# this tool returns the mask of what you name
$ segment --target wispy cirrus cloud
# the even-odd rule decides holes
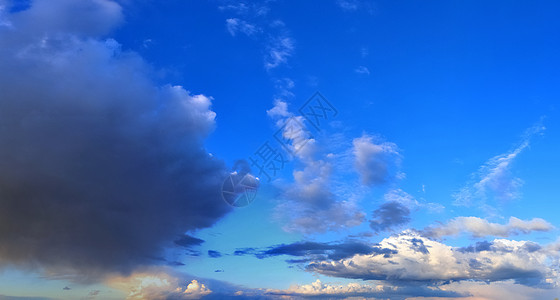
[[[287,64],[289,59],[294,53],[296,43],[283,21],[276,19],[271,19],[267,16],[270,9],[269,3],[265,2],[245,3],[242,2],[219,6],[220,10],[235,14],[236,17],[226,18],[226,29],[232,36],[236,36],[239,32],[249,36],[259,36],[258,40],[263,46],[264,57],[263,58],[265,69],[269,71]]]
[[[280,36],[271,38],[267,46],[267,53],[265,57],[265,66],[267,70],[273,69],[279,66],[288,62],[288,60],[293,54],[295,47],[295,43],[294,39],[285,35]]]
[[[484,201],[489,198],[493,198],[502,201],[508,201],[516,199],[520,197],[520,189],[523,184],[523,180],[515,176],[511,173],[511,169],[514,162],[522,152],[529,148],[531,139],[535,136],[542,135],[546,128],[542,124],[542,120],[538,123],[526,130],[521,141],[517,147],[510,151],[496,156],[487,161],[484,165],[481,166],[477,173],[473,174],[474,180],[462,188],[453,195],[456,205],[469,206],[473,205],[476,200]]]
[[[226,19],[226,27],[228,31],[232,36],[236,36],[238,33],[242,33],[248,36],[252,36],[261,31],[261,29],[255,25],[238,18],[228,18],[230,19]]]
[[[492,223],[484,219],[476,217],[457,217],[444,224],[429,227],[424,230],[426,236],[437,238],[440,238],[446,236],[455,236],[464,233],[468,233],[475,237],[495,236],[502,237],[508,237],[522,233],[526,234],[537,231],[544,232],[554,229],[552,225],[546,221],[540,218],[535,218],[531,220],[522,220],[514,217],[510,217],[509,222],[505,224]]]

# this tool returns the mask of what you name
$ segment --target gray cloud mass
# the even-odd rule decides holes
[[[75,1],[57,0],[53,1],[35,1],[29,9],[20,12],[0,14],[0,110],[0,264],[45,270],[47,274],[78,275],[77,280],[93,280],[108,273],[127,273],[142,265],[156,264],[162,249],[176,241],[185,241],[185,232],[210,226],[230,210],[219,195],[221,183],[227,172],[223,163],[210,155],[203,147],[203,141],[215,126],[215,113],[210,110],[211,99],[203,95],[192,95],[180,86],[157,87],[151,82],[148,67],[137,54],[121,51],[117,41],[101,38],[123,19],[117,2],[102,0]],[[0,7],[10,7],[0,0]]]

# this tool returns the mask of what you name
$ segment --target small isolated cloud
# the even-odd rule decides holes
[[[338,0],[336,1],[339,7],[346,11],[357,11],[360,6],[360,2],[357,0]]]
[[[270,40],[267,47],[267,53],[265,57],[265,66],[267,70],[273,69],[283,64],[287,63],[289,57],[291,57],[294,51],[295,47],[295,43],[292,38],[287,36],[281,35],[282,36],[275,37]]]
[[[232,36],[236,36],[236,34],[241,33],[242,33],[248,36],[251,36],[261,31],[261,29],[256,26],[245,21],[237,18],[228,18],[230,19],[226,19],[226,27],[228,31]]]
[[[353,140],[353,149],[355,160],[354,164],[356,169],[361,176],[362,183],[369,186],[378,185],[385,183],[392,179],[401,177],[401,175],[398,171],[399,165],[400,167],[401,156],[395,143],[385,142],[376,143],[373,137],[365,135],[361,137]]]
[[[208,250],[208,256],[212,258],[218,258],[222,256],[222,255],[219,251],[213,250]]]
[[[526,234],[536,231],[540,231],[543,232],[552,230],[554,228],[551,224],[540,218],[535,218],[531,220],[522,220],[511,216],[507,224],[502,224],[492,223],[484,219],[476,217],[458,217],[449,221],[448,223],[436,226],[430,227],[424,230],[425,234],[430,237],[439,238],[446,236],[455,236],[465,232],[470,234],[474,237],[496,236],[501,237],[507,237],[521,233]]]
[[[533,136],[538,135],[542,135],[546,128],[539,122],[527,130],[524,135],[520,145],[511,151],[496,156],[487,161],[474,176],[477,179],[466,185],[453,195],[455,199],[455,204],[467,206],[473,205],[474,200],[480,200],[484,201],[488,198],[494,198],[501,201],[507,201],[516,199],[520,197],[520,189],[524,183],[522,179],[514,176],[511,172],[512,165],[519,155],[530,146],[530,141]]]
[[[365,75],[369,75],[370,73],[369,69],[367,67],[363,66],[360,66],[354,70],[356,73]]]
[[[479,251],[467,251],[463,248],[452,247],[424,237],[417,233],[407,230],[400,234],[386,238],[379,243],[379,247],[391,249],[397,253],[387,256],[358,254],[349,258],[338,260],[313,261],[307,265],[307,270],[329,276],[368,280],[386,280],[397,285],[407,285],[414,282],[427,284],[448,281],[476,280],[492,282],[496,281],[511,280],[521,284],[532,286],[557,286],[558,258],[557,245],[541,246],[533,242],[498,239],[492,241],[490,247],[480,247]]]
[[[368,0],[336,0],[337,5],[344,11],[349,12],[358,12],[356,11],[363,12],[361,11],[371,14],[374,12],[374,5],[372,1]]]
[[[370,222],[370,226],[375,232],[384,231],[389,229],[395,227],[406,224],[410,221],[410,210],[405,206],[398,202],[394,201],[390,201],[383,204],[377,209],[373,213],[373,218]]]
[[[263,16],[267,15],[270,10],[269,6],[267,5],[267,1],[261,3],[257,2],[245,3],[244,2],[232,3],[226,5],[222,5],[218,7],[221,11],[231,12],[238,15],[243,16]]]
[[[280,119],[288,117],[292,116],[291,115],[291,114],[288,110],[288,103],[279,99],[274,100],[274,107],[268,110],[267,111],[268,116],[274,119]]]

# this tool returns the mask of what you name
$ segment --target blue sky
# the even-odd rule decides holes
[[[553,299],[560,296],[558,198],[560,131],[557,82],[560,77],[558,4],[554,1],[441,1],[421,2],[350,0],[300,1],[274,0],[252,1],[207,0],[191,1],[36,0],[32,1],[0,0],[0,247],[0,299],[273,299],[277,298],[460,299]],[[253,183],[234,191],[237,200],[258,188],[249,205],[231,206],[222,197],[225,181],[243,179]],[[276,173],[255,163],[264,148],[274,152]]]

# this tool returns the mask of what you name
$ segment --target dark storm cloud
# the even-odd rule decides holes
[[[297,263],[308,262],[312,258],[326,260],[337,260],[347,258],[358,254],[369,255],[383,255],[387,257],[397,253],[395,250],[369,245],[363,243],[351,241],[337,244],[304,241],[290,244],[283,244],[270,247],[267,249],[259,250],[252,248],[239,249],[233,254],[238,255],[254,255],[259,258],[263,258],[283,255],[301,257],[308,257],[304,259],[289,260],[289,262]]]
[[[374,231],[378,232],[388,230],[394,227],[408,223],[410,220],[410,211],[407,207],[400,203],[396,201],[391,201],[383,204],[377,209],[373,213],[374,219],[370,221],[370,226]]]
[[[204,241],[204,240],[197,238],[184,234],[182,235],[181,235],[179,239],[175,240],[174,242],[176,245],[188,248],[192,246],[196,246],[201,245]]]
[[[222,256],[222,255],[219,251],[213,250],[208,250],[208,256],[212,258],[218,258]]]
[[[77,275],[76,279],[93,280],[109,272],[128,273],[140,265],[159,264],[162,249],[166,246],[199,244],[200,240],[182,235],[189,231],[211,226],[230,209],[220,196],[220,186],[227,173],[223,164],[204,150],[203,141],[213,128],[215,115],[210,109],[211,99],[201,95],[193,96],[179,86],[156,87],[149,79],[148,68],[136,54],[121,51],[118,43],[112,39],[102,40],[99,36],[105,34],[123,18],[118,3],[105,0],[72,1],[68,0],[35,1],[30,9],[12,14],[0,14],[0,86],[0,265],[13,265],[25,268],[39,267],[51,274]]]

